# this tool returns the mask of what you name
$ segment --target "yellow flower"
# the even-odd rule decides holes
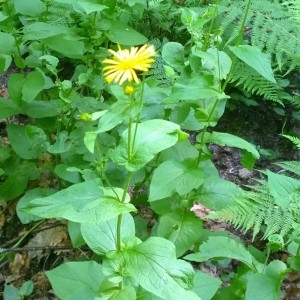
[[[129,82],[134,81],[139,84],[139,80],[137,76],[136,71],[147,72],[151,66],[154,61],[155,50],[154,46],[145,44],[141,48],[135,47],[131,47],[131,49],[122,49],[118,46],[119,50],[117,52],[110,49],[108,51],[113,55],[113,59],[106,59],[102,62],[109,65],[103,68],[104,72],[104,76],[107,82],[110,83],[113,81],[122,85],[126,80]]]
[[[92,119],[92,115],[89,114],[85,112],[80,115],[80,119],[84,121],[91,121]]]
[[[127,95],[132,95],[135,91],[135,89],[133,85],[126,85],[123,89],[124,93]]]

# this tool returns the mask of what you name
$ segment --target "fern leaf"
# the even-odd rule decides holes
[[[242,197],[236,199],[235,204],[207,216],[210,219],[220,219],[230,223],[237,229],[247,232],[252,229],[253,240],[257,235],[264,224],[265,230],[262,239],[267,239],[272,235],[277,233],[284,237],[286,235],[292,230],[294,225],[300,218],[300,205],[298,204],[299,192],[295,190],[287,208],[283,208],[277,205],[270,191],[267,181],[263,180],[258,180],[260,185],[256,186],[250,186],[252,190],[244,193]],[[294,164],[290,162],[285,162],[286,167],[292,165],[292,166],[300,169],[300,162]]]
[[[280,70],[284,64],[290,65],[289,63],[292,57],[298,53],[300,46],[300,33],[299,24],[291,21],[291,14],[287,7],[283,5],[277,0],[271,1],[258,0],[250,2],[251,4],[246,22],[246,29],[244,39],[249,41],[250,44],[258,47],[263,50],[275,55],[275,57]],[[235,36],[241,25],[246,7],[246,1],[233,0],[223,0],[220,5],[221,21],[220,19],[221,29],[223,32],[224,40],[231,41],[233,36]],[[285,2],[297,2],[289,0]],[[295,5],[294,7],[299,7]]]
[[[296,145],[296,147],[300,149],[300,138],[294,136],[286,135],[281,135],[291,141],[292,143]]]
[[[300,162],[298,161],[287,161],[278,163],[275,164],[281,167],[284,169],[296,174],[300,176]]]
[[[237,62],[233,69],[230,80],[230,82],[234,82],[237,87],[241,87],[244,91],[260,96],[261,96],[267,100],[273,101],[283,105],[282,100],[284,93],[282,87],[267,80],[246,64],[242,62]]]

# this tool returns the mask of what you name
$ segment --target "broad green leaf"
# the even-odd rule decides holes
[[[22,109],[22,113],[27,115],[32,118],[40,118],[53,117],[58,115],[59,113],[59,105],[58,101],[54,100],[49,100],[51,101],[33,101],[29,103],[26,103],[22,104],[21,109]]]
[[[99,119],[98,128],[96,131],[98,133],[109,131],[121,123],[125,120],[129,119],[130,116],[132,116],[133,110],[137,112],[137,106],[133,104],[129,101],[127,99],[125,100],[121,100],[113,104],[107,112]]]
[[[49,37],[44,39],[43,41],[47,46],[69,58],[80,59],[83,55],[85,51],[84,43],[80,40],[78,36],[70,36],[62,34],[60,35],[51,36]]]
[[[280,289],[282,281],[288,271],[286,265],[282,262],[278,260],[272,260],[266,268],[264,274],[258,273],[251,274],[247,279],[247,287],[245,296],[245,300],[255,300],[259,299],[270,300],[279,299],[281,294]]]
[[[0,118],[2,119],[7,118],[14,115],[20,114],[21,112],[20,108],[11,100],[9,99],[5,99],[0,97],[0,108],[1,106],[0,113]]]
[[[196,121],[200,123],[202,125],[201,129],[202,128],[206,125],[206,126],[210,126],[212,127],[216,125],[223,113],[224,112],[223,107],[225,108],[225,106],[226,102],[222,101],[218,101],[218,103],[214,102],[216,101],[211,101],[211,99],[207,99],[205,100],[199,101],[199,107],[197,107],[194,111],[194,112],[193,116],[195,120],[192,119],[190,114],[188,119],[184,121],[183,128],[184,128],[188,127],[186,123],[191,123]],[[221,115],[219,112],[219,106],[221,109]],[[217,104],[216,108],[215,104]],[[219,105],[222,104],[224,105]]]
[[[69,300],[83,300],[81,299],[89,300],[100,299],[100,284],[105,278],[100,265],[93,261],[87,261],[83,262],[69,262],[65,263],[54,269],[46,272],[46,274],[52,286],[55,293],[60,299]]]
[[[268,80],[274,83],[276,83],[271,65],[271,55],[266,53],[262,53],[260,49],[258,47],[247,45],[241,45],[239,46],[233,46],[229,47],[232,52],[241,60],[254,69],[261,75]]]
[[[48,138],[42,129],[36,126],[26,125],[27,126],[22,125],[10,124],[7,127],[7,131],[13,150],[21,157],[25,159],[34,159],[39,157],[46,149],[48,145]]]
[[[0,12],[0,22],[1,22],[7,19],[9,17],[1,11]]]
[[[16,12],[21,14],[22,15],[32,16],[33,17],[38,16],[46,10],[46,7],[44,3],[40,0],[32,0],[28,1],[20,0],[15,0],[13,1]]]
[[[159,165],[155,170],[151,181],[150,188],[149,201],[155,201],[161,199],[166,198],[176,193],[180,195],[186,194],[192,190],[198,188],[203,182],[203,171],[196,166],[194,161],[187,160],[180,162],[169,160]]]
[[[84,136],[84,144],[88,150],[92,153],[94,153],[96,138],[97,140],[97,133],[95,132],[86,132]]]
[[[68,221],[68,233],[70,237],[72,244],[73,247],[75,248],[80,247],[86,244],[86,243],[83,238],[81,232],[81,224],[76,222]]]
[[[146,238],[150,237],[149,236],[148,221],[140,215],[136,215],[135,217],[134,215],[134,220],[135,226],[136,236],[143,241],[147,239]]]
[[[11,98],[18,106],[21,104],[22,100],[21,101],[22,95],[22,88],[25,81],[25,78],[23,74],[18,73],[15,73],[11,74],[9,79],[8,82],[8,92]]]
[[[12,59],[11,55],[0,54],[0,73],[4,73],[9,67],[11,65]]]
[[[81,183],[75,184],[50,196],[42,198],[37,198],[30,202],[23,210],[28,213],[45,218],[64,218],[71,221],[81,223],[97,223],[109,220],[120,214],[137,210],[129,202],[129,195],[126,196],[125,203],[122,203],[117,199],[116,192],[120,200],[123,194],[123,190],[115,187],[113,192],[110,188],[101,188],[97,181],[88,181]]]
[[[147,291],[141,287],[139,286],[137,293],[137,299],[140,300],[162,300],[162,298],[158,296],[153,294],[153,293]]]
[[[160,219],[158,225],[157,232],[158,236],[160,236],[173,242],[176,248],[176,253],[177,257],[182,255],[189,249],[193,246],[195,242],[199,241],[202,234],[202,221],[198,218],[191,212],[186,211],[181,214],[177,213],[172,213],[164,214]]]
[[[195,45],[192,50],[193,54],[202,58],[203,59],[202,63],[202,67],[210,69],[212,69],[216,78],[220,80],[225,79],[230,71],[232,62],[230,58],[225,52],[221,51],[220,51],[216,48],[210,48],[205,52],[198,50]]]
[[[44,63],[46,67],[51,73],[56,75],[58,71],[57,70],[57,66],[59,62],[59,60],[56,56],[50,55],[43,55],[39,57],[39,60]]]
[[[214,143],[221,146],[225,146],[234,147],[245,150],[251,154],[253,158],[254,161],[260,157],[259,153],[254,146],[245,140],[232,134],[219,132],[213,132],[211,133],[206,133],[204,137],[204,142],[207,143]],[[197,141],[199,141],[203,134],[199,134],[197,137]],[[252,167],[250,166],[244,166],[247,167]]]
[[[198,151],[195,147],[194,144],[193,146],[188,138],[187,140],[181,141],[177,143],[173,146],[161,152],[160,157],[163,161],[171,160],[175,160],[179,162],[185,160],[189,158],[192,159],[196,159],[198,156]]]
[[[120,143],[116,149],[110,152],[110,156],[118,165],[125,166],[128,171],[136,171],[140,169],[150,161],[161,151],[173,146],[178,140],[178,133],[180,129],[180,126],[168,121],[156,119],[147,121],[138,124],[136,134],[135,133],[136,123],[132,124],[131,129],[131,142],[135,135],[135,143],[128,145],[128,129],[122,133]],[[130,148],[130,155],[128,152],[128,148]]]
[[[0,147],[0,161],[1,163],[10,157],[11,157],[11,153],[12,151],[10,147]]]
[[[5,300],[15,300],[19,298],[19,293],[18,289],[11,284],[5,284],[4,287],[3,295]]]
[[[203,243],[200,247],[198,252],[185,256],[184,258],[191,261],[202,262],[214,258],[229,258],[238,260],[246,264],[249,268],[253,268],[253,258],[249,251],[245,248],[243,244],[232,238],[219,236],[209,237],[208,241]]]
[[[277,204],[283,208],[287,208],[292,202],[297,203],[298,203],[300,186],[300,181],[291,177],[280,174],[277,174],[267,170],[268,181],[267,185],[271,194],[274,198],[276,203]]]
[[[87,244],[96,254],[103,255],[110,251],[116,250],[116,244],[117,236],[116,238],[117,230],[117,224],[118,220],[117,217],[110,220],[103,222],[95,224],[81,224],[81,229],[82,235]],[[128,237],[135,236],[135,227],[133,217],[129,214],[122,214],[121,232],[120,230],[122,239]]]
[[[64,25],[39,22],[35,22],[24,26],[23,31],[25,40],[38,40],[62,34],[68,32],[68,27]]]
[[[159,119],[163,119],[165,112],[165,110],[161,103],[167,96],[171,90],[171,88],[164,86],[165,87],[151,86],[151,87],[145,83],[144,85],[143,102],[143,106],[141,114],[141,120]]]
[[[134,287],[132,286],[126,286],[121,289],[122,290],[116,289],[118,290],[111,289],[111,291],[107,293],[101,293],[103,296],[104,297],[100,299],[117,300],[126,300],[133,299],[131,300],[137,299],[136,296],[136,292]]]
[[[29,281],[25,281],[22,285],[19,290],[19,296],[24,297],[24,296],[28,296],[33,292],[34,286],[33,281],[31,280],[27,280]]]
[[[220,286],[221,286],[222,282],[220,279],[210,276],[207,274],[201,271],[197,270],[195,273],[195,282],[193,290],[197,295],[201,297],[201,300],[209,300],[213,297]]]
[[[81,13],[90,14],[94,12],[100,12],[105,9],[107,8],[107,6],[96,3],[94,2],[96,1],[88,0],[76,0],[78,1],[73,1],[72,6],[73,4],[73,9],[77,12]]]
[[[114,43],[118,43],[124,45],[128,45],[128,46],[144,44],[147,42],[148,38],[138,32],[129,26],[125,24],[115,20],[110,29],[108,33],[106,33],[108,39]]]
[[[178,70],[181,70],[184,66],[184,48],[180,43],[176,42],[168,42],[163,46],[162,53],[162,57],[164,61],[172,67]]]
[[[179,81],[174,84],[171,95],[164,100],[162,104],[168,104],[175,103],[183,101],[195,101],[209,98],[211,101],[211,98],[220,99],[229,98],[223,93],[221,93],[212,87],[207,84],[201,77],[194,77],[189,80]]]
[[[69,136],[67,131],[62,131],[56,136],[56,140],[55,143],[47,147],[47,151],[54,154],[57,154],[66,152],[70,150],[72,145],[71,140],[70,142]]]
[[[195,300],[200,298],[190,291],[187,291],[186,288],[192,288],[194,272],[192,266],[188,263],[176,259],[175,252],[175,248],[173,244],[167,240],[157,237],[151,237],[144,242],[125,250],[118,255],[125,263],[124,267],[126,272],[133,277],[139,285],[140,285],[146,290],[166,300],[180,300],[184,299]]]
[[[44,88],[45,81],[43,76],[40,72],[36,71],[32,71],[26,76],[25,81],[22,88],[22,100],[23,100],[29,103],[33,101],[36,97]]]
[[[4,201],[8,201],[16,199],[19,196],[24,192],[27,187],[29,181],[29,177],[27,174],[23,174],[20,172],[15,172],[17,173],[10,174],[6,180],[2,183],[0,185],[0,199]]]
[[[218,177],[213,176],[211,177],[205,178],[203,185],[200,187],[198,195],[198,201],[205,206],[213,210],[219,210],[228,206],[235,204],[235,198],[242,194],[242,190],[239,186],[232,182],[223,179]]]
[[[11,55],[12,53],[13,55],[16,50],[15,41],[14,37],[11,33],[1,32],[0,33],[0,41],[1,39],[0,48],[0,54]]]
[[[47,188],[35,188],[26,192],[26,194],[19,200],[17,205],[16,210],[18,217],[22,223],[23,224],[27,224],[33,221],[36,221],[41,219],[42,218],[27,213],[22,210],[29,202],[36,198],[41,197],[45,197],[50,195],[56,192],[56,190]]]
[[[54,173],[60,178],[71,183],[77,183],[82,182],[82,177],[80,173],[81,172],[71,171],[68,170],[69,166],[64,164],[57,164],[54,169]]]

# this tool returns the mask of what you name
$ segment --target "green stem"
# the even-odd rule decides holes
[[[131,147],[131,139],[132,129],[132,125],[133,121],[131,117],[130,116],[128,127],[128,143],[127,147],[128,157],[128,162],[130,162],[131,158],[131,152],[132,154]],[[132,145],[132,149],[133,151],[133,147]]]
[[[145,73],[143,76],[141,91],[140,98],[139,109],[136,121],[134,134],[132,144],[132,153],[134,149],[134,145],[136,140],[137,131],[140,120],[142,107],[143,107],[143,100],[144,96],[143,98],[144,92],[144,85]]]
[[[215,23],[216,16],[218,16],[218,6],[219,4],[217,0],[215,7],[214,14],[214,16],[210,24],[210,26],[207,34],[210,35],[212,31],[214,23]],[[209,38],[206,38],[205,41],[205,43],[202,48],[202,51],[206,51],[209,43]]]
[[[132,127],[133,121],[131,117],[130,117],[129,121],[128,130],[128,141],[127,139],[128,147],[127,151],[128,153],[128,162],[132,161],[131,160],[131,156],[134,150],[134,146],[136,138],[138,126],[140,119],[143,101],[144,87],[144,77],[143,77],[140,100],[139,110],[136,121],[133,138],[132,137]],[[119,214],[117,220],[116,241],[116,245],[117,251],[121,251],[121,234],[122,218],[123,218],[122,214]],[[121,202],[124,203],[126,198],[127,192],[130,186],[130,184],[132,173],[128,171],[127,176],[124,185],[124,189],[122,197]],[[134,97],[132,94],[131,99],[131,101],[134,101]]]
[[[117,251],[120,251],[121,249],[121,230],[123,214],[119,214],[118,216],[117,223],[116,241],[116,245]],[[133,173],[129,172],[127,174],[126,180],[124,186],[124,190],[121,201],[123,203],[125,202],[127,191],[130,185],[131,178],[132,174]]]
[[[119,214],[117,220],[117,230],[116,241],[116,245],[117,251],[121,251],[121,230],[122,222],[123,214]]]
[[[268,260],[271,252],[268,246],[267,251],[267,253],[263,268],[262,273],[266,272],[265,271],[265,269],[267,265],[268,261]]]
[[[242,40],[243,34],[243,30],[246,22],[250,7],[251,1],[252,0],[248,0],[246,9],[242,23],[240,28],[238,37],[235,44],[237,46],[239,46]],[[202,149],[204,145],[204,138],[205,134],[207,131],[208,125],[206,125],[203,129],[201,133],[200,142],[200,149],[197,160],[197,165],[200,163],[203,153]],[[238,57],[234,56],[232,58],[232,62],[230,70],[224,83],[222,87],[220,87],[220,93],[224,92],[227,86],[230,79],[230,75],[236,62],[237,58]],[[209,123],[220,100],[221,99],[217,99],[214,104],[212,108],[208,117],[207,123],[209,124]]]
[[[236,41],[235,46],[238,47],[241,43],[243,37],[244,27],[246,22],[250,7],[251,3],[251,0],[248,0],[246,10],[244,16],[239,32],[239,34]],[[230,70],[226,79],[224,83],[221,91],[224,92],[230,80],[230,76],[232,72],[234,66],[237,60],[237,58],[234,54],[232,57],[231,55],[232,62]]]

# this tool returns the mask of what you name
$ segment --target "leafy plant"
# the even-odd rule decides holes
[[[266,239],[270,237],[274,234],[279,234],[283,238],[287,236],[291,231],[296,229],[299,221],[298,208],[298,200],[299,181],[293,178],[283,175],[267,171],[268,181],[261,180],[259,186],[251,186],[252,191],[244,191],[243,196],[236,199],[236,204],[223,209],[207,217],[214,219],[222,219],[227,221],[245,232],[252,230],[253,240],[263,227],[264,229],[264,234],[262,238]],[[288,166],[288,170],[292,170],[296,168],[298,162],[293,162]],[[297,229],[294,234],[299,235]],[[286,164],[281,164],[284,169]]]
[[[266,238],[282,229],[281,235],[288,233],[297,215],[297,180],[267,171],[270,181],[255,192],[245,193],[236,185],[220,178],[212,160],[209,143],[238,148],[243,154],[241,163],[250,170],[260,155],[254,145],[234,135],[214,130],[226,107],[228,83],[243,83],[245,91],[256,92],[280,103],[282,90],[274,75],[271,56],[263,50],[276,53],[279,67],[294,57],[294,52],[286,60],[282,57],[297,46],[297,41],[287,44],[285,39],[278,41],[278,34],[272,30],[272,39],[257,38],[257,29],[270,11],[271,17],[279,4],[256,4],[247,1],[234,7],[225,0],[208,6],[203,2],[189,1],[187,7],[176,1],[46,0],[25,1],[19,0],[1,1],[0,28],[0,68],[3,73],[14,63],[18,71],[10,76],[8,83],[9,99],[0,98],[0,117],[7,119],[7,133],[10,144],[2,143],[0,150],[0,165],[3,182],[0,188],[0,198],[7,202],[20,197],[17,208],[18,217],[25,224],[45,218],[67,219],[69,232],[74,248],[86,243],[95,255],[95,260],[65,263],[46,273],[57,296],[62,299],[207,299],[222,297],[221,281],[193,268],[187,260],[202,262],[222,256],[240,261],[246,265],[233,280],[243,280],[242,290],[228,292],[248,299],[255,299],[258,282],[264,282],[260,297],[266,293],[275,299],[279,297],[280,284],[287,271],[286,265],[278,261],[267,262],[269,256],[264,254],[259,259],[239,242],[227,237],[208,236],[202,221],[191,212],[194,203],[199,201],[211,209],[239,213],[226,219],[247,230],[254,225],[256,235],[264,218],[267,222]],[[140,228],[138,222],[140,205],[147,205],[156,213],[156,225],[152,228]],[[260,88],[253,87],[235,74],[242,65],[247,67],[245,73],[261,80]],[[252,45],[245,45],[244,27],[254,21]],[[280,6],[284,16],[272,21],[267,18],[267,27],[276,24],[288,27],[284,7]],[[246,205],[253,214],[252,220],[245,220],[242,209]],[[284,178],[288,189],[276,188],[276,182]],[[189,137],[189,131],[197,131],[196,140],[192,143]],[[277,45],[272,48],[267,42],[276,39]],[[290,201],[285,200],[291,191],[294,198]],[[283,43],[286,51],[278,51]],[[196,252],[180,258],[191,250]],[[297,36],[294,26],[290,33]],[[272,92],[278,88],[278,98]],[[229,37],[228,31],[238,34]]]
[[[25,299],[25,297],[30,295],[33,291],[34,286],[32,281],[30,280],[25,282],[24,282],[20,288],[21,289],[18,289],[12,285],[5,285],[4,289],[4,293],[3,295],[5,300],[20,300]]]

